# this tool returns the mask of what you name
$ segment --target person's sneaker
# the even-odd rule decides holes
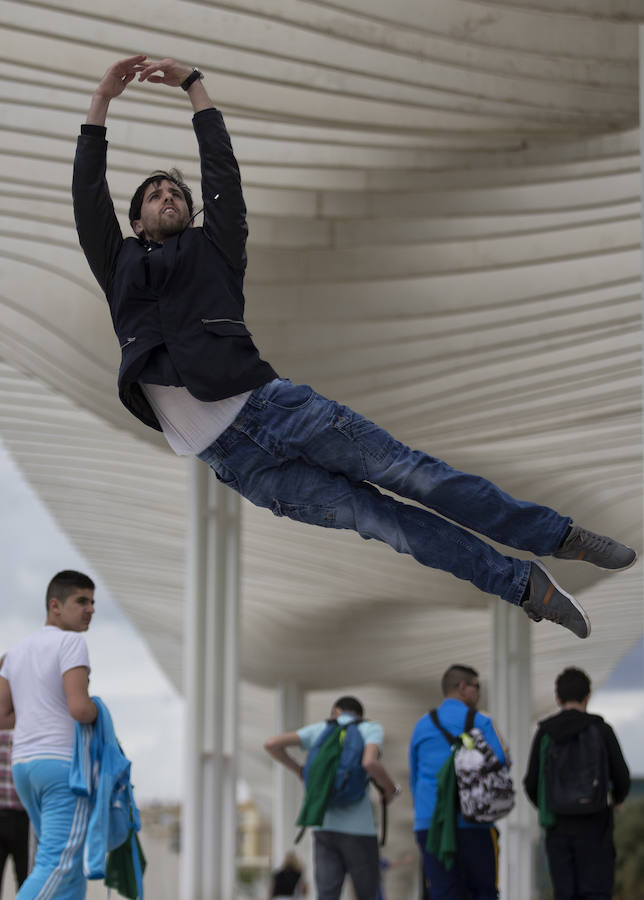
[[[526,596],[521,605],[528,617],[534,621],[540,621],[544,618],[556,624],[562,625],[578,637],[583,639],[589,636],[591,629],[590,622],[584,610],[576,600],[559,586],[545,567],[539,561],[532,561],[528,584],[526,590]]]
[[[603,569],[611,571],[620,571],[630,567],[637,561],[637,554],[635,550],[608,537],[591,532],[579,526],[573,525],[567,537],[560,548],[552,555],[556,558],[587,561]]]

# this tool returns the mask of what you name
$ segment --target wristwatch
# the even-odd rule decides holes
[[[192,71],[188,77],[182,82],[181,87],[186,92],[194,82],[199,79],[203,79],[204,77],[203,73],[197,68],[193,67]]]

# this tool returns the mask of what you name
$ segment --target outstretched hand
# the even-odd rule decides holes
[[[159,83],[174,87],[179,87],[192,72],[192,67],[168,58],[157,61],[148,61],[139,69],[139,81],[148,81],[152,83]]]
[[[119,61],[113,64],[106,72],[96,89],[95,93],[109,101],[120,95],[125,89],[128,84],[135,78],[137,73],[145,69],[144,63],[147,58],[146,54],[139,54]]]

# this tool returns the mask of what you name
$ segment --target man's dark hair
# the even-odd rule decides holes
[[[72,592],[79,590],[94,590],[95,585],[91,578],[84,574],[73,570],[63,570],[55,575],[51,580],[47,588],[46,595],[46,608],[49,612],[51,598],[56,598],[63,604]]]
[[[129,220],[131,225],[136,220],[140,218],[142,204],[147,187],[151,184],[157,185],[164,180],[170,181],[180,188],[184,196],[188,209],[189,215],[192,216],[193,210],[193,202],[191,190],[183,180],[183,175],[178,169],[173,168],[168,171],[159,170],[154,172],[149,176],[143,182],[136,190],[132,198],[129,211]]]
[[[353,713],[362,719],[364,710],[362,705],[357,698],[350,696],[341,696],[332,706],[339,709],[344,712]]]
[[[442,677],[441,682],[441,688],[443,696],[447,696],[456,690],[461,682],[467,682],[474,678],[478,677],[478,672],[471,667],[459,664],[452,664],[446,671]]]
[[[564,703],[572,701],[581,702],[591,693],[591,682],[589,677],[583,670],[573,667],[569,667],[559,674],[556,680],[555,685],[556,695],[560,702]]]

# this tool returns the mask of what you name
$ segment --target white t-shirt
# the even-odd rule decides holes
[[[41,630],[25,638],[9,650],[0,672],[9,682],[16,719],[13,741],[12,761],[47,756],[72,759],[75,721],[69,712],[62,677],[66,671],[83,665],[89,670],[89,654],[84,636],[80,633],[63,630],[55,626],[46,625]]]
[[[161,426],[166,440],[177,455],[197,455],[211,445],[235,420],[252,392],[250,391],[217,401],[201,401],[190,394],[187,388],[180,386],[168,386],[151,384],[140,382],[141,387]]]

